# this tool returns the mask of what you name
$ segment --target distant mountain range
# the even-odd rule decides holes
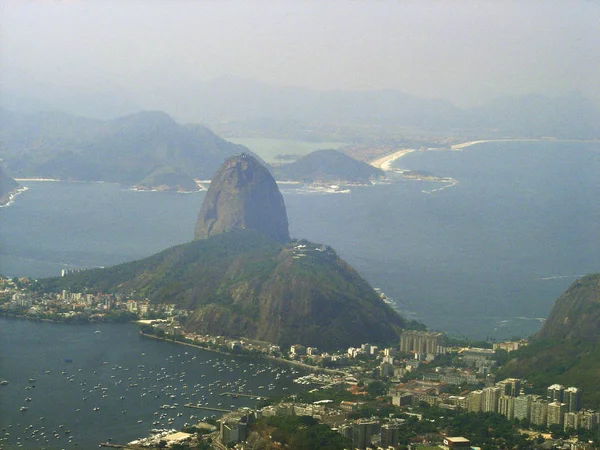
[[[34,114],[22,114],[0,109],[0,157],[16,177],[41,177],[83,181],[102,181],[135,184],[156,176],[164,180],[167,172],[177,176],[188,184],[191,178],[208,179],[226,157],[247,150],[242,146],[225,141],[202,125],[180,125],[163,112],[142,112],[114,120],[104,121],[73,116],[62,113],[50,112]]]
[[[544,387],[556,383],[582,388],[584,392],[584,403],[590,407],[596,408],[600,399],[600,390],[597,383],[600,378],[600,273],[585,276],[576,281],[559,297],[540,331],[532,338],[530,345],[509,354],[511,359],[501,371],[500,376],[513,376],[525,378],[536,385]]]
[[[103,97],[100,93],[68,91],[54,87],[18,93],[2,88],[3,107],[15,110],[63,110],[87,116],[115,117],[123,114],[127,109],[131,112],[146,108],[165,110],[181,121],[206,124],[219,133],[224,129],[243,134],[259,130],[265,137],[269,133],[296,132],[300,135],[310,136],[315,129],[325,127],[330,130],[350,126],[359,127],[364,131],[366,127],[377,127],[379,133],[383,133],[386,127],[442,132],[478,133],[487,137],[545,137],[587,139],[600,137],[600,111],[592,101],[575,92],[555,98],[533,95],[503,97],[475,108],[460,108],[445,100],[422,98],[395,90],[383,90],[358,92],[337,90],[319,91],[305,88],[281,87],[259,82],[231,77],[225,77],[206,82],[181,82],[154,92],[152,101],[141,98],[133,100],[130,92],[107,90]],[[97,111],[93,111],[93,104],[98,104]],[[30,93],[36,92],[37,98]]]
[[[250,151],[243,146],[227,142],[202,125],[180,125],[163,112],[142,112],[117,119],[104,121],[51,112],[32,114],[23,114],[0,109],[0,157],[11,172],[22,178],[35,177],[82,181],[106,181],[134,185],[137,189],[191,191],[200,189],[194,179],[208,179],[224,159],[232,155]],[[314,152],[294,162],[273,169],[277,179],[332,183],[369,183],[370,179],[382,176],[382,171],[334,150],[324,150]]]

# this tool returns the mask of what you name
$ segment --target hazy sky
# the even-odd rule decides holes
[[[489,1],[294,0],[249,1],[245,0],[0,0],[0,78],[6,86],[15,80],[51,83],[59,86],[108,87],[117,84],[141,96],[179,81],[186,83],[228,75],[258,80],[278,85],[350,90],[383,89],[391,88],[417,95],[446,98],[460,104],[474,104],[500,95],[536,92],[555,96],[577,89],[600,103],[600,2],[595,0]]]

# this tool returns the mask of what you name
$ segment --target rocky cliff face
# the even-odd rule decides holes
[[[534,338],[539,340],[550,339],[556,339],[572,341],[600,342],[600,274],[592,274],[575,281],[558,299],[539,333]]]
[[[244,153],[227,159],[214,176],[201,208],[196,225],[194,239],[204,239],[217,234],[235,230],[249,229],[258,231],[279,242],[289,241],[288,221],[284,202],[275,181],[267,169],[263,166],[252,156]]]
[[[525,378],[536,387],[541,388],[556,383],[583,388],[583,406],[595,408],[600,400],[600,391],[597,386],[600,373],[600,298],[600,273],[586,276],[576,281],[560,296],[541,330],[532,338],[529,345],[509,354],[510,359],[497,375],[498,379],[505,377],[516,377]]]

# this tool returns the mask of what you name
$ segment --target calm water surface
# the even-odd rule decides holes
[[[298,384],[291,382],[295,374],[290,368],[258,359],[234,358],[191,347],[140,337],[136,325],[127,324],[69,325],[0,318],[0,378],[10,381],[8,385],[0,386],[0,448],[13,449],[21,444],[25,448],[97,448],[98,443],[112,438],[119,444],[148,435],[151,429],[180,429],[185,423],[196,424],[201,418],[221,413],[207,410],[186,408],[183,404],[199,402],[211,407],[228,409],[255,405],[258,400],[242,397],[220,396],[224,392],[252,393],[265,396],[298,391]]]

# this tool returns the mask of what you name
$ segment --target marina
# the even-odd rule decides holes
[[[82,326],[33,322],[0,318],[0,328],[5,332],[0,357],[3,362],[3,379],[9,382],[0,388],[0,404],[7,405],[0,416],[0,449],[27,448],[95,448],[101,443],[127,443],[147,436],[154,430],[179,430],[242,407],[254,407],[261,397],[298,392],[299,386],[292,381],[305,373],[294,367],[286,366],[264,359],[235,358],[173,343],[139,337],[137,326],[132,324],[99,324]],[[16,355],[8,350],[19,337],[25,340],[22,355]],[[72,362],[65,362],[66,349]],[[53,341],[53,346],[42,345]],[[99,328],[103,333],[94,333]]]

